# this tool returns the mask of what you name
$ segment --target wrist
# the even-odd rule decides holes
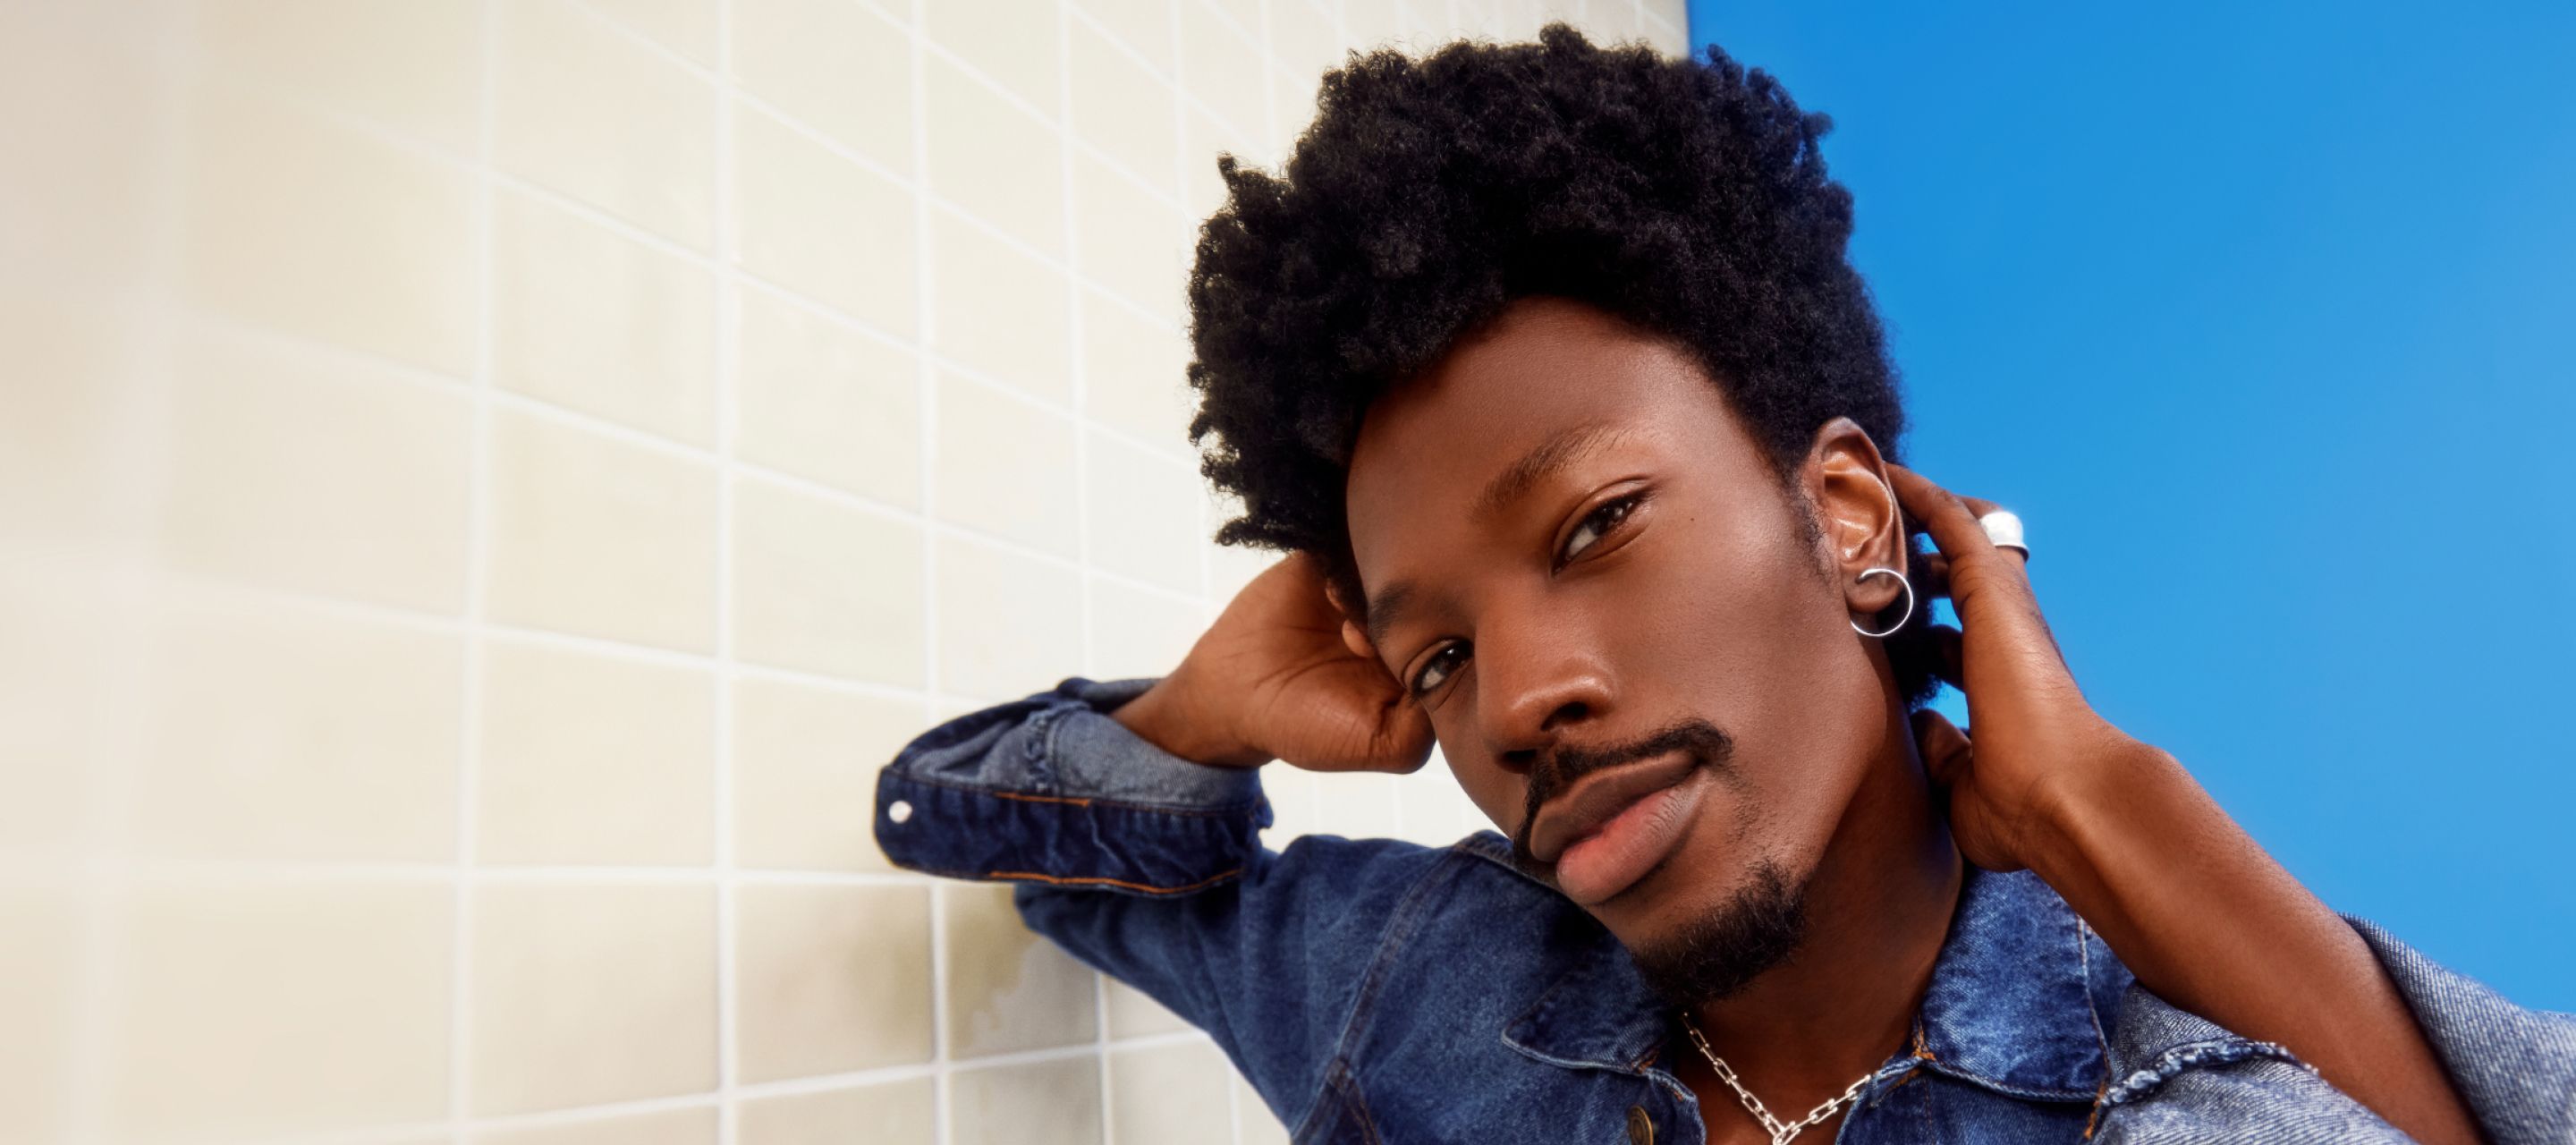
[[[1186,667],[1155,682],[1145,691],[1108,714],[1143,740],[1176,757],[1211,766],[1245,768],[1268,763],[1272,756],[1250,746],[1232,732],[1207,704],[1185,675]]]
[[[2176,781],[2191,782],[2176,758],[2155,746],[2122,736],[2114,744],[2092,755],[2087,765],[2070,769],[2059,783],[2052,785],[2028,839],[2028,866],[2055,887],[2096,881],[2105,848],[2112,845],[2109,837],[2124,825],[2158,818],[2157,812],[2172,802],[2162,794]]]

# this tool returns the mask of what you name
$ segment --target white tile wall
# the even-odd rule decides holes
[[[1227,509],[1202,488],[1188,442],[1184,281],[1197,222],[1220,203],[1219,149],[1271,166],[1311,115],[1316,79],[1351,46],[1529,35],[1548,17],[1680,50],[1680,0],[417,0],[142,0],[0,4],[0,935],[0,1141],[727,1145],[1285,1142],[1286,1132],[1203,1033],[1025,931],[1002,888],[894,871],[868,839],[877,766],[931,722],[1082,674],[1104,679],[1164,672],[1268,556],[1208,543]],[[1482,824],[1437,760],[1413,776],[1270,775],[1278,828],[1447,841]]]

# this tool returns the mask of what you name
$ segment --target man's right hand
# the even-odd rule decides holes
[[[1412,772],[1426,762],[1435,738],[1427,715],[1376,657],[1328,594],[1320,560],[1295,552],[1248,582],[1172,673],[1110,714],[1142,738],[1175,755],[1210,765],[1250,767],[1277,759],[1305,769]]]

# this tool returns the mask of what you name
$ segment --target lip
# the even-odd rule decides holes
[[[1589,775],[1540,809],[1531,834],[1530,854],[1541,863],[1555,864],[1571,847],[1597,832],[1638,802],[1679,784],[1697,768],[1700,760],[1685,751]]]

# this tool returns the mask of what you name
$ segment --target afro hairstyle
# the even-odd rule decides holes
[[[1866,285],[1845,258],[1854,218],[1851,193],[1829,178],[1817,142],[1833,125],[1825,114],[1801,111],[1775,78],[1709,45],[1703,58],[1667,58],[1642,45],[1597,47],[1565,23],[1548,24],[1534,43],[1455,42],[1419,59],[1391,51],[1356,54],[1322,79],[1318,113],[1277,177],[1220,155],[1228,201],[1201,226],[1189,288],[1193,358],[1186,374],[1201,403],[1188,429],[1206,477],[1245,510],[1218,530],[1219,543],[1314,554],[1342,599],[1363,606],[1344,513],[1347,468],[1363,413],[1390,386],[1424,370],[1522,296],[1562,296],[1598,307],[1683,349],[1706,371],[1756,441],[1814,539],[1814,515],[1791,479],[1821,425],[1850,416],[1892,462],[1905,424],[1895,374]],[[1927,606],[1886,642],[1901,695],[1919,705],[1936,690]],[[1909,560],[1922,601],[1924,560]]]

